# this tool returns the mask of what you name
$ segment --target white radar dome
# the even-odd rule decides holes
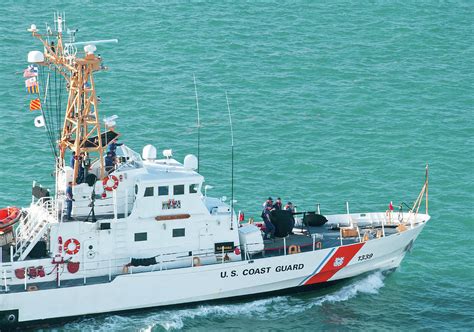
[[[145,160],[155,160],[157,155],[157,151],[155,147],[153,145],[149,144],[145,146],[144,147],[142,153],[142,158]]]
[[[184,159],[184,167],[188,169],[195,170],[198,168],[198,160],[196,156],[191,154],[187,155],[186,155]]]
[[[44,62],[44,55],[42,52],[38,51],[30,51],[27,58],[29,63],[39,63]]]

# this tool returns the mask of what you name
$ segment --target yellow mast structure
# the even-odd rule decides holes
[[[29,30],[35,38],[41,41],[44,47],[44,62],[38,64],[46,66],[57,71],[65,78],[68,92],[67,106],[61,135],[58,145],[60,166],[64,166],[66,149],[70,149],[77,158],[83,154],[88,156],[92,153],[96,153],[100,164],[100,178],[104,177],[105,173],[103,153],[105,145],[102,141],[99,117],[99,110],[94,79],[94,72],[101,70],[101,59],[94,54],[96,48],[94,44],[86,44],[84,57],[75,56],[77,52],[73,43],[63,43],[63,30],[65,26],[65,20],[58,13],[55,17],[56,30],[54,34],[49,28],[47,34],[40,34],[33,24]],[[80,161],[76,160],[74,164],[73,183],[76,184],[80,165]],[[56,42],[49,42],[50,37],[55,37]]]

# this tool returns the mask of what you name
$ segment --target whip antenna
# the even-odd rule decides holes
[[[231,230],[233,230],[233,226],[234,204],[234,138],[232,120],[230,106],[227,91],[225,92],[228,111],[230,128],[231,134]]]
[[[200,120],[200,115],[199,102],[197,88],[196,79],[194,74],[193,72],[193,77],[195,93],[196,104],[197,114],[197,150],[198,166],[197,171],[199,174],[200,160],[200,129],[201,125]]]

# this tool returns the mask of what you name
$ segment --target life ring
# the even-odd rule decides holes
[[[106,177],[105,177],[102,182],[103,184],[104,190],[109,191],[111,191],[116,190],[119,184],[119,179],[114,175],[110,175]],[[112,185],[109,184],[110,180],[114,181]]]
[[[300,246],[294,245],[290,245],[292,246],[289,246],[288,250],[288,254],[296,254],[300,252],[301,252]]]
[[[78,253],[80,249],[80,243],[77,239],[71,238],[67,240],[66,241],[64,244],[64,250],[66,254],[70,255],[74,255]],[[75,246],[72,248],[70,248],[71,243],[72,244]]]
[[[201,266],[201,262],[200,258],[195,256],[192,260],[193,266]]]

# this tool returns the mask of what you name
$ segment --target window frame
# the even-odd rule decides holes
[[[169,185],[165,185],[161,186],[159,184],[158,189],[158,196],[169,196],[169,187],[170,187]],[[160,191],[161,188],[166,188],[166,194],[161,194]]]
[[[152,187],[145,187],[145,188],[144,192],[143,197],[154,197],[154,186],[150,186]],[[151,195],[149,194],[149,190],[151,190]]]
[[[193,183],[188,186],[189,194],[195,194],[199,193],[200,185],[199,183]],[[191,191],[191,188],[194,188],[194,191]]]
[[[181,195],[185,195],[185,185],[183,184],[179,184],[177,185],[173,185],[173,195],[176,196]],[[176,193],[176,187],[182,187],[182,192],[180,193]]]
[[[173,238],[184,237],[186,236],[185,228],[184,227],[182,228],[173,228],[172,231],[172,236]],[[179,233],[176,232],[180,231],[179,232]],[[182,231],[182,236],[181,234]]]
[[[148,241],[147,234],[147,232],[137,232],[139,233],[134,233],[134,242],[143,242]],[[143,237],[144,234],[144,238],[140,238]]]

